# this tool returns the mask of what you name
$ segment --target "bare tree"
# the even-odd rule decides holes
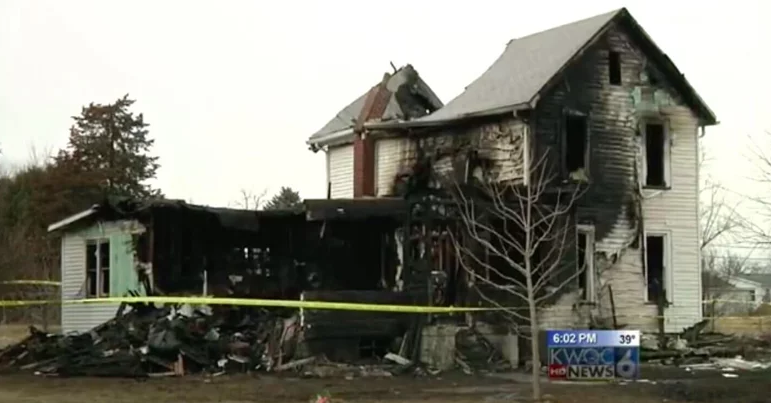
[[[701,243],[700,248],[703,250],[710,246],[716,240],[722,237],[729,235],[734,231],[743,227],[745,223],[738,210],[739,204],[730,205],[726,200],[725,196],[725,192],[719,184],[708,180],[705,185],[700,189],[701,237]]]
[[[754,161],[755,173],[753,179],[759,186],[761,190],[760,194],[754,194],[747,197],[753,204],[753,213],[754,219],[747,222],[747,231],[755,241],[764,247],[771,247],[771,153],[771,132],[766,131],[762,139],[750,139],[752,146],[750,151],[751,157]]]
[[[481,299],[499,308],[515,323],[524,323],[528,328],[531,342],[533,399],[540,399],[540,377],[541,361],[537,334],[539,327],[539,308],[569,284],[573,284],[583,270],[576,270],[575,261],[566,261],[565,257],[575,250],[575,219],[573,206],[580,195],[580,186],[559,180],[549,167],[547,152],[538,159],[529,158],[533,163],[523,168],[523,180],[503,182],[494,177],[481,178],[472,184],[454,182],[453,198],[459,211],[461,231],[451,236],[461,266],[478,283],[493,291],[497,297],[488,296],[477,287]],[[514,301],[525,305],[525,315],[509,303]]]
[[[731,204],[726,201],[726,191],[721,184],[708,175],[705,168],[707,164],[711,159],[702,146],[698,164],[698,169],[701,175],[702,181],[699,185],[700,221],[701,231],[701,242],[700,249],[704,250],[709,246],[717,239],[731,234],[745,225],[745,221],[739,213],[739,203]]]
[[[704,312],[706,316],[715,316],[721,311],[718,306],[718,300],[733,293],[732,280],[739,276],[756,270],[756,266],[749,264],[749,258],[755,248],[751,246],[750,249],[740,255],[728,248],[724,248],[716,245],[716,240],[721,240],[725,243],[743,239],[747,229],[751,231],[754,225],[743,217],[740,212],[741,203],[732,203],[726,200],[726,196],[729,192],[718,182],[709,176],[705,169],[705,164],[710,161],[703,148],[699,163],[699,171],[703,179],[699,191],[700,210],[702,278],[703,297],[705,301]]]
[[[258,210],[264,204],[264,200],[267,194],[267,189],[263,189],[261,192],[257,193],[250,189],[240,189],[240,199],[233,202],[234,205],[242,209],[247,210]]]

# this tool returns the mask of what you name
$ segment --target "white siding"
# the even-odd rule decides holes
[[[643,204],[646,232],[667,232],[672,235],[669,244],[671,248],[670,266],[667,279],[672,288],[670,307],[665,310],[665,327],[667,331],[677,332],[701,320],[700,257],[699,243],[698,186],[697,172],[698,166],[698,139],[697,128],[694,117],[688,108],[680,106],[662,107],[662,115],[668,118],[671,153],[671,166],[672,180],[671,189],[661,191],[645,190],[646,198]]]
[[[61,276],[62,280],[61,293],[63,301],[85,298],[86,272],[86,241],[91,235],[107,237],[122,230],[120,223],[104,223],[100,229],[91,229],[77,232],[65,233],[62,238],[61,269]],[[119,304],[69,304],[63,303],[61,307],[61,325],[63,333],[76,332],[85,332],[107,321],[115,316]]]
[[[375,192],[376,196],[381,197],[392,196],[395,179],[397,175],[400,171],[405,160],[409,147],[409,140],[402,138],[385,138],[377,140],[375,147]]]
[[[331,185],[331,198],[353,198],[353,145],[344,145],[342,146],[330,147],[327,152],[328,168],[328,175],[327,180]]]

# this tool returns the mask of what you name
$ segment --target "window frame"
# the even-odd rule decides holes
[[[578,259],[578,234],[584,234],[586,241],[584,256],[586,266],[585,271],[578,276],[584,276],[586,287],[585,297],[580,294],[580,300],[584,302],[591,303],[596,302],[596,283],[595,260],[595,226],[591,224],[578,224],[576,227],[576,240],[575,244],[576,250],[576,259]],[[580,285],[580,280],[578,277],[576,280],[577,285]],[[577,271],[578,269],[578,261],[577,263]]]
[[[109,297],[111,292],[111,287],[109,283],[110,279],[111,261],[111,243],[109,237],[101,237],[97,238],[90,238],[85,241],[85,250],[86,258],[84,263],[85,279],[85,287],[84,298],[89,299],[93,299]],[[90,293],[89,286],[90,285],[88,261],[88,250],[91,245],[95,245],[95,260],[96,264],[95,271],[95,288],[94,293]],[[107,245],[107,263],[106,268],[102,263],[102,255],[101,251],[102,245]],[[107,282],[107,293],[104,292],[104,270],[109,274],[106,276]]]
[[[585,144],[583,160],[584,164],[584,173],[586,181],[590,181],[591,176],[590,172],[591,152],[591,118],[589,114],[577,110],[569,109],[565,109],[562,114],[559,144],[560,153],[559,168],[564,178],[570,178],[570,173],[567,166],[567,158],[568,152],[567,148],[568,140],[568,126],[567,122],[569,118],[583,118],[585,121]]]
[[[670,190],[672,187],[671,135],[670,126],[668,120],[656,117],[647,117],[641,120],[640,132],[641,134],[641,144],[642,156],[641,161],[642,171],[641,184],[644,189],[649,189]],[[647,126],[651,124],[661,125],[663,130],[663,151],[664,155],[662,156],[664,185],[647,185],[648,163]]]
[[[643,254],[644,276],[643,299],[645,303],[652,304],[656,304],[656,301],[649,300],[648,295],[648,276],[649,272],[648,255],[648,237],[663,237],[663,255],[663,271],[662,275],[664,283],[665,293],[667,303],[671,305],[674,303],[672,285],[673,287],[672,272],[673,265],[672,252],[672,231],[668,230],[646,230],[643,239],[645,249],[645,253]]]

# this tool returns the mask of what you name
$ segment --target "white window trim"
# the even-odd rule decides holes
[[[669,121],[658,118],[646,118],[641,120],[641,126],[640,130],[642,135],[641,147],[642,153],[642,171],[641,184],[643,188],[659,188],[657,187],[647,186],[647,173],[648,169],[647,164],[647,124],[660,124],[663,126],[664,134],[664,179],[665,183],[663,187],[666,189],[672,189],[671,156],[671,148],[672,140]]]
[[[379,197],[380,193],[379,187],[381,158],[381,150],[383,146],[380,139],[375,139],[374,143],[373,160],[373,189],[375,197]]]
[[[325,156],[326,182],[324,187],[325,191],[325,196],[331,196],[332,191],[331,178],[331,162],[330,151],[329,147],[324,147]]]
[[[531,136],[530,124],[525,124],[523,128],[523,166],[524,164],[523,171],[523,186],[529,186],[530,182],[531,170],[531,160],[533,151],[530,147],[531,145],[530,134]]]
[[[96,286],[95,295],[90,295],[88,291],[88,256],[86,256],[85,267],[85,280],[86,284],[85,293],[85,298],[100,298],[109,297],[109,291],[106,296],[101,288],[102,274],[101,249],[101,244],[105,244],[109,245],[110,256],[112,252],[110,239],[107,237],[101,237],[97,238],[90,238],[86,240],[85,248],[87,253],[89,245],[96,245],[95,251],[96,255],[96,275],[95,282]],[[108,262],[107,270],[111,270],[111,262]],[[110,286],[108,283],[108,290],[110,290]],[[107,259],[110,259],[109,255]]]
[[[645,232],[643,242],[644,242],[645,252],[643,257],[644,271],[644,276],[643,299],[646,303],[655,303],[655,301],[650,301],[648,298],[648,291],[647,287],[648,281],[648,266],[647,253],[648,249],[647,240],[648,236],[655,236],[664,237],[663,246],[664,244],[664,271],[663,276],[667,302],[670,306],[674,303],[673,296],[673,281],[672,246],[672,232],[669,230],[647,230]]]
[[[584,234],[586,237],[585,253],[586,265],[586,269],[582,275],[585,276],[587,290],[586,291],[586,302],[596,302],[596,291],[595,252],[595,229],[594,225],[584,224],[579,224],[576,228],[576,234]]]

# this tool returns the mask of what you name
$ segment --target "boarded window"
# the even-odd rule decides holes
[[[567,115],[565,122],[565,131],[564,148],[563,157],[564,155],[563,165],[567,173],[571,173],[586,169],[588,154],[588,126],[586,116]]]
[[[645,173],[645,186],[662,187],[667,186],[668,158],[666,134],[664,125],[659,123],[649,123],[645,125],[644,138],[645,136],[645,162],[646,166]]]
[[[645,244],[646,250],[646,268],[647,300],[650,302],[658,302],[660,298],[666,298],[666,284],[665,279],[668,251],[665,249],[667,244],[665,235],[647,235]]]
[[[608,64],[609,70],[609,83],[612,85],[620,85],[622,80],[621,79],[621,66],[620,55],[618,52],[610,51],[609,54]]]
[[[101,240],[92,240],[87,242],[86,249],[86,297],[94,298],[110,296],[110,247],[109,240],[103,239]]]

